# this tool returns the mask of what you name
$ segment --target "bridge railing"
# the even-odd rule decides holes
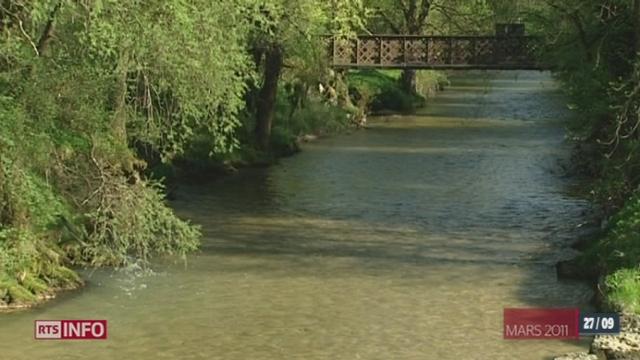
[[[330,56],[331,66],[338,68],[390,68],[443,69],[452,68],[503,69],[543,69],[542,65],[536,60],[535,51],[538,45],[538,38],[530,36],[433,36],[411,35],[363,35],[353,39],[328,38],[328,52]]]

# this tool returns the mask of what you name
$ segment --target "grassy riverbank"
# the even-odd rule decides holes
[[[612,216],[603,236],[590,243],[584,253],[578,260],[584,268],[595,267],[598,272],[603,275],[606,294],[606,305],[612,309],[625,312],[640,314],[640,196],[636,191],[625,203],[624,207]]]
[[[601,282],[606,286],[601,288],[605,293],[604,305],[614,310],[640,314],[640,154],[640,143],[637,126],[640,122],[640,95],[633,91],[640,78],[639,68],[631,62],[595,65],[584,59],[573,59],[572,63],[564,63],[556,74],[563,84],[570,102],[569,106],[575,113],[569,130],[575,144],[573,171],[589,179],[586,194],[600,211],[601,235],[587,242],[583,248],[584,252],[576,261],[584,273],[596,273],[602,276]],[[567,53],[557,54],[562,59]]]
[[[600,289],[605,292],[604,305],[613,310],[640,314],[640,162],[638,150],[640,142],[636,136],[617,138],[620,131],[619,121],[639,122],[637,112],[622,113],[623,109],[637,108],[640,101],[636,95],[629,96],[611,91],[611,86],[630,87],[629,83],[622,81],[616,85],[612,85],[615,80],[603,74],[594,76],[592,69],[568,69],[560,74],[572,102],[570,106],[575,110],[575,119],[570,130],[576,144],[574,156],[574,170],[590,180],[586,194],[600,210],[601,235],[586,243],[583,254],[576,260],[585,273],[599,273],[602,277],[601,281],[605,286]]]

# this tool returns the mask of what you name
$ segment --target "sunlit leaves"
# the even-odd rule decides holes
[[[128,120],[129,136],[152,144],[167,160],[181,153],[194,132],[207,129],[214,139],[215,151],[222,152],[229,151],[233,146],[233,131],[238,124],[237,115],[243,103],[244,84],[252,72],[244,45],[246,35],[252,25],[244,7],[237,1],[138,1],[124,2],[105,0],[84,5],[88,12],[83,19],[84,27],[77,29],[78,46],[86,47],[78,51],[90,62],[85,65],[113,69],[125,52],[128,57],[126,64],[129,74],[129,107],[134,111]],[[115,82],[115,76],[107,76],[103,81]]]

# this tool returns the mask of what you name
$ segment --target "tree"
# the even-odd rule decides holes
[[[265,151],[269,148],[271,130],[274,120],[274,114],[277,97],[279,80],[285,68],[294,71],[296,67],[316,66],[321,63],[317,59],[324,57],[322,36],[330,34],[340,36],[346,35],[352,28],[361,26],[360,18],[363,7],[359,0],[340,1],[302,0],[271,0],[258,4],[256,12],[259,16],[251,36],[249,45],[256,67],[261,69],[261,80],[252,84],[253,94],[249,94],[249,104],[255,106],[255,135],[257,145]]]
[[[454,35],[459,34],[466,35],[484,33],[488,30],[492,30],[493,24],[490,20],[494,14],[491,10],[490,4],[486,1],[475,1],[471,2],[462,0],[447,1],[443,0],[408,0],[404,1],[378,0],[369,0],[366,4],[374,10],[375,17],[369,24],[369,32],[417,35],[424,35],[428,33],[444,35]],[[404,90],[410,93],[416,93],[416,71],[412,69],[404,69],[401,76],[401,83]]]
[[[412,0],[402,1],[378,0],[371,0],[365,3],[369,7],[374,10],[374,19],[369,25],[369,29],[373,32],[378,32],[399,34],[420,35],[424,34],[426,30],[429,16],[434,2],[433,0]],[[416,93],[416,71],[412,69],[406,69],[402,71],[401,80],[402,88],[409,93]]]
[[[161,0],[120,2],[108,0],[1,0],[0,6],[0,135],[0,302],[30,301],[51,287],[64,287],[79,280],[76,274],[67,268],[68,264],[122,265],[130,261],[146,261],[153,253],[184,254],[197,246],[199,233],[197,228],[177,218],[164,202],[162,185],[142,174],[146,163],[139,156],[137,145],[143,144],[167,162],[180,154],[197,133],[210,136],[211,151],[228,152],[237,145],[236,135],[247,79],[254,75],[246,48],[247,37],[253,24],[247,14],[255,3],[250,0],[191,1]]]

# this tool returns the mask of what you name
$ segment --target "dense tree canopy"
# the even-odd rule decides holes
[[[131,261],[145,260],[153,253],[185,253],[197,246],[198,229],[174,216],[163,202],[163,188],[148,167],[183,157],[195,141],[202,142],[206,154],[229,154],[241,147],[239,131],[257,117],[257,123],[269,118],[263,143],[267,148],[282,69],[286,66],[290,78],[300,77],[322,59],[320,35],[332,32],[346,33],[360,22],[361,3],[357,2],[225,0],[212,2],[195,0],[141,1],[85,0],[2,0],[0,11],[0,152],[0,302],[28,301],[50,288],[72,285],[79,280],[67,267],[74,264],[121,265]],[[255,108],[247,102],[253,88],[261,88]]]

